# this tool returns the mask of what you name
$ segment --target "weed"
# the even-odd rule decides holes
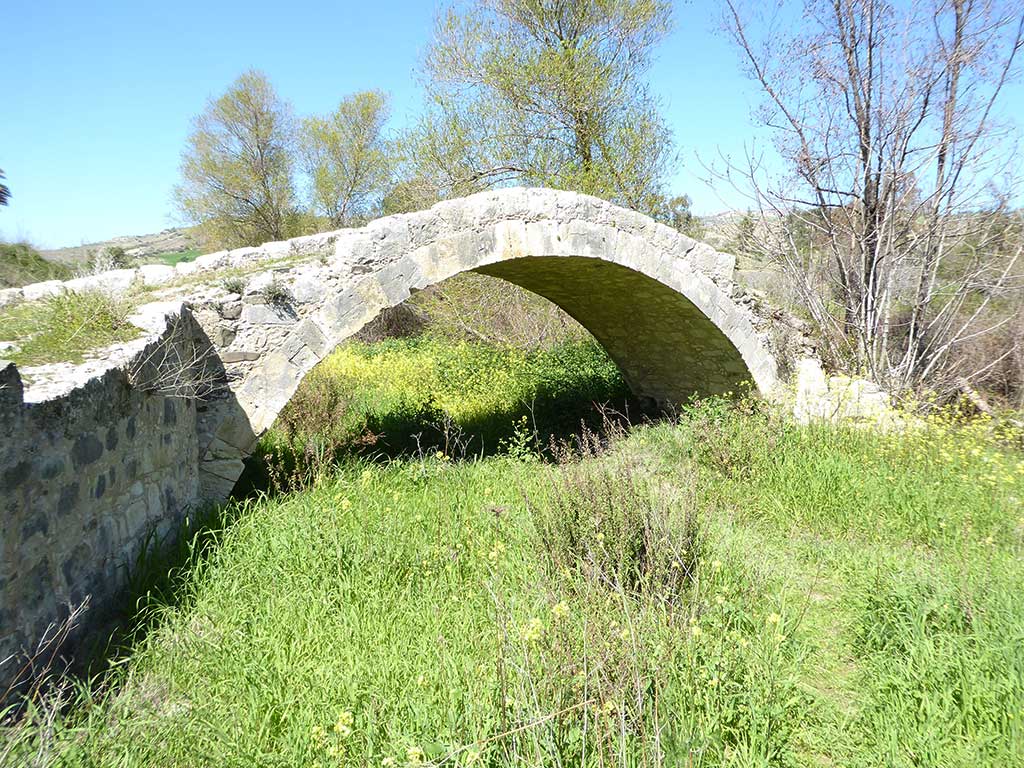
[[[294,301],[292,293],[286,284],[275,276],[271,281],[260,289],[258,294],[266,304],[283,309],[289,309]]]
[[[232,276],[222,279],[219,286],[228,293],[242,295],[245,293],[247,282],[242,276]]]

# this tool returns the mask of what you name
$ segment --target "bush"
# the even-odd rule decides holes
[[[238,276],[224,278],[220,283],[220,286],[230,294],[234,294],[243,295],[247,284],[245,278]]]
[[[36,250],[26,243],[0,243],[0,288],[18,287],[32,283],[58,279],[63,280],[72,277],[70,268],[62,264],[45,260]]]
[[[264,301],[268,305],[282,309],[289,309],[294,301],[292,293],[284,282],[278,280],[276,275],[268,284],[260,289],[258,294]]]
[[[132,268],[134,265],[134,260],[126,251],[122,246],[108,246],[98,253],[92,254],[89,261],[89,272],[98,273],[111,270]]]

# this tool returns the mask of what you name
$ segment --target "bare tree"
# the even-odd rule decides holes
[[[784,174],[768,175],[761,158],[750,153],[742,166],[732,162],[720,173],[751,191],[761,218],[755,230],[756,252],[781,266],[822,335],[828,353],[897,391],[927,382],[932,386],[982,375],[982,370],[964,370],[960,346],[1010,321],[1008,312],[992,321],[992,309],[1020,286],[1021,241],[1007,242],[1003,236],[1007,217],[1009,130],[998,121],[999,98],[1013,75],[1024,32],[1024,15],[1019,4],[984,0],[930,0],[902,5],[884,0],[806,0],[798,10],[792,3],[779,3],[773,19],[759,18],[739,0],[726,0],[725,27],[766,98],[760,114],[784,163]]]

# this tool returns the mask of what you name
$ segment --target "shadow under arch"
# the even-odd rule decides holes
[[[713,395],[738,390],[752,376],[740,352],[727,336],[683,294],[651,277],[624,266],[599,259],[580,257],[526,257],[499,262],[479,268],[475,272],[500,278],[548,299],[576,320],[600,343],[621,371],[632,393],[658,407],[685,402],[693,394]]]

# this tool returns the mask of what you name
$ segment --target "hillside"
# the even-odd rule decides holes
[[[128,256],[137,260],[145,260],[165,254],[193,250],[199,244],[189,228],[169,228],[156,233],[141,235],[122,236],[103,241],[75,246],[39,251],[45,259],[66,264],[79,265],[88,261],[91,255],[113,247],[123,248]]]

